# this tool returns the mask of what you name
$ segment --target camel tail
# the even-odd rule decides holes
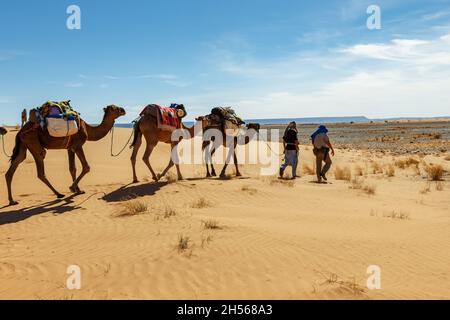
[[[133,129],[134,131],[134,136],[133,141],[130,146],[130,149],[134,147],[135,146],[138,139],[141,134],[142,136],[142,134],[139,127],[139,122],[136,122]]]
[[[15,147],[14,147],[12,155],[10,159],[10,162],[13,162],[18,156],[19,155],[21,146],[23,142],[20,140],[19,133],[16,135],[15,142]]]

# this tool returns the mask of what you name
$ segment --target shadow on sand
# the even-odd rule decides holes
[[[82,209],[74,204],[74,199],[77,195],[72,195],[62,199],[58,199],[41,204],[37,206],[32,207],[0,212],[0,225],[3,225],[15,223],[22,221],[34,216],[46,213],[51,213],[55,215],[63,214],[77,209]],[[0,210],[8,208],[14,208],[10,206],[1,207]]]
[[[107,202],[120,202],[141,197],[154,195],[160,189],[168,184],[168,182],[151,182],[153,183],[135,185],[131,184],[122,187],[112,192],[105,195],[102,199]]]

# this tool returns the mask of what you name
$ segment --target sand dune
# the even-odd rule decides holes
[[[59,191],[68,195],[59,202],[36,177],[35,167],[30,155],[17,172],[14,183],[14,190],[19,206],[0,208],[0,299],[418,299],[450,299],[450,200],[448,183],[427,182],[422,163],[438,163],[450,171],[450,162],[441,157],[431,156],[420,158],[419,170],[395,167],[395,175],[388,177],[386,168],[400,158],[381,153],[339,149],[334,162],[338,167],[351,169],[354,177],[358,166],[362,172],[361,183],[372,186],[375,194],[370,194],[344,180],[336,180],[330,172],[331,185],[312,184],[314,177],[304,173],[295,182],[278,180],[272,177],[260,177],[258,167],[253,165],[242,166],[243,177],[229,180],[203,179],[205,172],[203,166],[181,166],[186,181],[150,183],[149,173],[142,162],[138,161],[139,184],[130,185],[132,178],[129,151],[117,158],[109,157],[110,135],[102,141],[85,145],[92,171],[80,184],[87,194],[74,197],[69,194],[70,179],[66,151],[49,151],[46,160],[47,176]],[[81,269],[82,290],[69,290],[66,286],[68,265],[78,265]],[[381,267],[381,290],[366,289],[367,269],[371,264]],[[159,145],[150,159],[159,173],[169,160],[169,146]],[[148,206],[145,213],[118,217],[129,209],[127,203],[137,201]],[[303,146],[301,164],[312,166],[313,159],[310,147]],[[117,129],[117,145],[124,144],[129,135],[129,129]],[[0,206],[7,204],[6,188],[3,178],[0,184]],[[188,238],[188,249],[180,251],[177,246],[180,237]],[[0,155],[0,174],[4,174],[8,165],[6,157]],[[11,150],[15,134],[11,132],[6,136],[7,150]],[[217,228],[205,229],[205,222],[217,223]],[[380,166],[383,173],[374,173],[374,166]]]

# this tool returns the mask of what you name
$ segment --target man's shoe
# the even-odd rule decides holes
[[[322,174],[321,177],[322,177],[324,181],[328,181],[325,175],[326,174]]]
[[[283,178],[284,172],[285,171],[281,168],[280,167],[279,174],[280,178]]]

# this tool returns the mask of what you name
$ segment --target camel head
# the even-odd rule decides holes
[[[117,105],[110,105],[105,108],[104,107],[105,117],[109,117],[115,120],[120,117],[126,115],[124,108],[116,106]]]
[[[247,130],[248,129],[252,129],[256,131],[256,132],[260,132],[259,131],[261,127],[262,126],[258,123],[250,123],[246,125]]]
[[[0,128],[0,136],[2,136],[6,135],[7,131],[5,128],[1,127]]]
[[[200,116],[195,119],[196,121],[200,121],[202,124],[202,128],[207,128],[205,127],[211,126],[211,122],[209,118],[205,116]]]

